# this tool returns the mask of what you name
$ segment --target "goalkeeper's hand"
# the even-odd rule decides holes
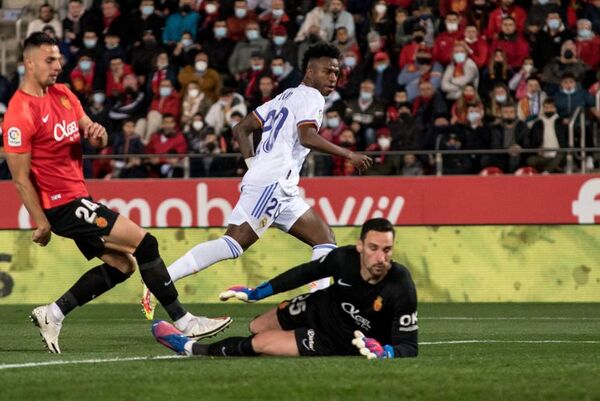
[[[239,285],[230,287],[219,295],[219,299],[222,301],[226,301],[231,298],[236,298],[244,302],[251,303],[255,302],[269,296],[273,294],[273,290],[271,284],[267,282],[261,284],[255,288],[251,288]]]
[[[386,345],[382,346],[376,339],[372,338],[365,337],[363,333],[357,330],[354,333],[355,338],[352,340],[352,344],[357,347],[361,355],[365,356],[368,359],[386,359],[394,357],[394,348],[390,345]]]

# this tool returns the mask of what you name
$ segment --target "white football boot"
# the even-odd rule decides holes
[[[228,317],[210,318],[203,316],[192,316],[185,328],[180,329],[184,335],[195,341],[205,338],[211,337],[226,329],[232,322],[232,318]]]
[[[59,354],[61,353],[58,342],[58,338],[62,327],[62,323],[56,323],[48,317],[49,312],[49,305],[45,305],[34,308],[30,316],[32,322],[39,328],[40,333],[43,342],[48,349],[50,353],[55,353]]]

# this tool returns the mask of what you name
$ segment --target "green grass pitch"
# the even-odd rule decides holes
[[[37,330],[27,319],[32,305],[0,306],[0,400],[236,400],[506,400],[600,400],[600,308],[598,304],[508,304],[421,304],[419,308],[420,354],[416,359],[402,360],[369,361],[360,357],[306,358],[157,358],[173,355],[153,340],[150,333],[150,323],[143,319],[138,306],[101,304],[78,309],[66,320],[61,338],[62,355],[47,354],[43,349]],[[190,311],[212,315],[231,315],[235,322],[225,335],[245,335],[249,320],[270,306],[266,304],[245,305],[228,303],[224,305],[190,305]]]

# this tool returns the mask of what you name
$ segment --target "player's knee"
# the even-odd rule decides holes
[[[159,258],[159,245],[157,240],[151,233],[146,233],[142,240],[141,240],[133,254],[136,259],[140,265],[146,263],[151,262]]]
[[[328,232],[329,236],[328,243],[335,244],[336,244],[336,240],[334,231],[330,228],[332,227],[328,227]]]
[[[257,316],[251,321],[250,322],[248,326],[249,331],[253,334],[257,334],[260,332],[259,327],[259,323],[258,325],[257,321],[260,317],[261,316]]]
[[[234,238],[228,235],[224,235],[224,236],[220,238],[224,241],[229,249],[231,255],[231,259],[235,259],[240,257],[244,252],[244,247]]]

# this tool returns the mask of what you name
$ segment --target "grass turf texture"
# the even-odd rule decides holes
[[[420,355],[417,359],[370,361],[359,357],[308,358],[194,358],[160,359],[23,367],[6,369],[6,365],[38,362],[164,356],[173,354],[154,341],[150,333],[150,323],[142,318],[137,305],[88,305],[73,312],[64,325],[61,340],[62,355],[51,355],[44,352],[37,330],[26,318],[33,306],[27,305],[0,306],[2,341],[0,345],[0,400],[346,400],[599,400],[600,396],[600,311],[597,304],[421,304],[419,309]],[[265,310],[269,305],[230,304],[223,305],[191,305],[190,309],[214,316],[228,314],[236,320],[224,335],[245,335],[247,324],[251,318]],[[492,340],[498,342],[464,343],[448,343],[462,340]],[[565,342],[542,343],[549,340],[559,340]]]

